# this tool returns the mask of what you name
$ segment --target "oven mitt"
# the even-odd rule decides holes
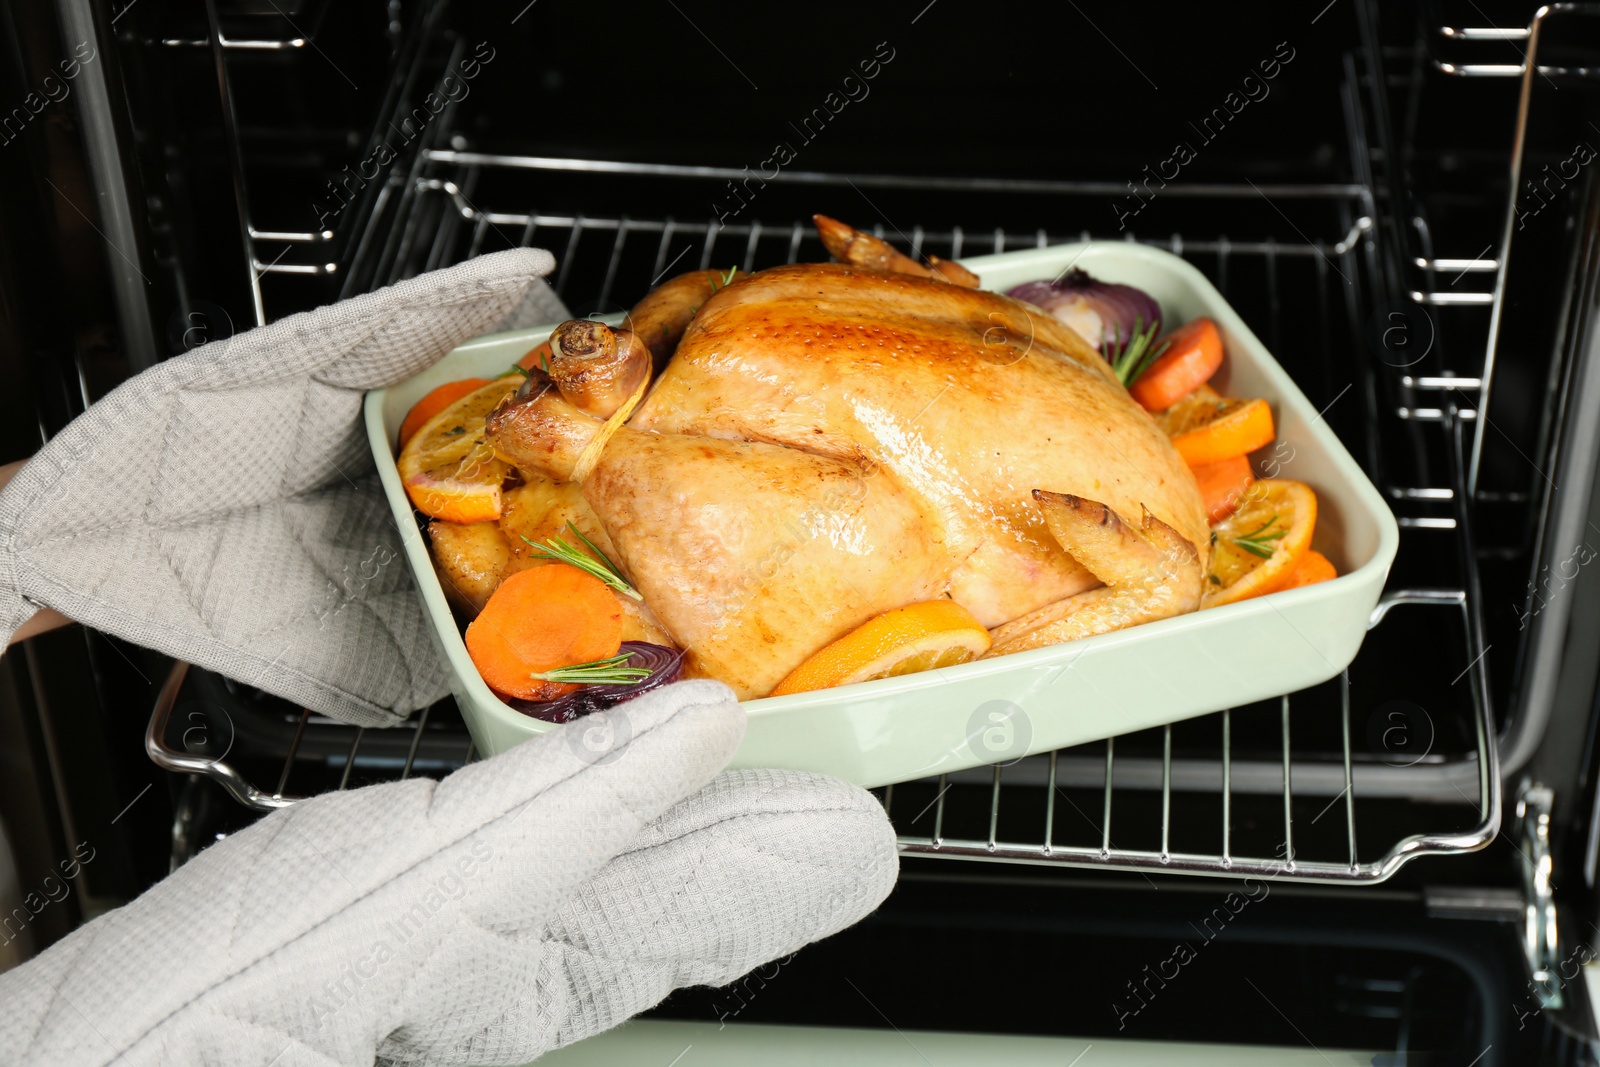
[[[362,727],[392,725],[446,693],[445,677],[401,550],[401,540],[375,474],[361,417],[363,391],[408,379],[468,338],[490,331],[506,317],[560,321],[567,312],[541,279],[555,263],[545,250],[519,249],[492,254],[215,342],[164,362],[120,385],[50,440],[0,494],[0,635],[7,637],[40,606],[47,606],[92,627],[237,679]]]
[[[743,737],[745,714],[721,683],[697,679],[677,684],[561,728],[437,781],[413,780],[318,796],[277,812],[213,846],[131,903],[82,927],[35,960],[0,978],[0,1043],[6,1062],[68,1067],[93,1064],[289,1067],[372,1064],[519,1064],[617,1025],[682,985],[722,984],[859,920],[887,896],[898,873],[894,833],[878,801],[859,787],[809,773],[759,770],[719,773]]]

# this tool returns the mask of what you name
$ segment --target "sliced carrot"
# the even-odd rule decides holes
[[[1335,567],[1325,556],[1314,550],[1309,550],[1293,571],[1285,584],[1281,587],[1280,591],[1330,580],[1338,576]]]
[[[1269,405],[1263,399],[1243,400],[1224,398],[1218,406],[1206,413],[1197,426],[1174,435],[1171,441],[1182,457],[1193,467],[1247,454],[1272,442],[1275,436],[1274,420]]]
[[[1223,347],[1219,332],[1214,322],[1207,318],[1199,318],[1173,331],[1164,340],[1167,349],[1130,385],[1130,393],[1137,402],[1150,411],[1163,411],[1209,380],[1221,366],[1223,359]]]
[[[1239,455],[1212,463],[1198,465],[1191,468],[1201,492],[1209,523],[1215,523],[1232,513],[1239,505],[1245,492],[1256,479],[1247,456]]]
[[[568,564],[552,563],[513,573],[502,582],[466,631],[464,643],[482,678],[498,693],[527,700],[549,700],[577,689],[576,684],[543,681],[532,676],[556,668],[608,658],[619,651],[623,626],[622,611],[612,591],[596,578]]]
[[[454,402],[488,383],[487,379],[470,378],[439,385],[427,394],[413,406],[404,419],[399,434],[399,445],[403,448],[410,438],[430,419]]]
[[[552,351],[548,340],[528,352],[515,365],[529,371],[537,369],[548,369]]]

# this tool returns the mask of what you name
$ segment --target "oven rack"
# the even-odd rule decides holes
[[[1282,799],[1282,835],[1278,855],[1269,858],[1233,852],[1235,795],[1264,792],[1259,781],[1235,782],[1231,708],[1214,714],[1221,724],[1222,744],[1216,761],[1173,760],[1173,725],[1162,727],[1163,749],[1156,783],[1149,783],[1140,759],[1130,768],[1116,764],[1116,738],[978,770],[948,774],[923,783],[936,789],[934,799],[913,815],[896,806],[896,785],[878,791],[886,811],[897,825],[901,853],[925,857],[1231,877],[1258,876],[1300,882],[1373,883],[1385,880],[1411,860],[1423,855],[1460,853],[1483,847],[1498,833],[1501,801],[1497,756],[1486,716],[1475,715],[1476,751],[1464,761],[1477,771],[1476,800],[1460,795],[1482,818],[1471,831],[1415,834],[1402,838],[1376,859],[1363,862],[1358,855],[1356,799],[1363,766],[1355,757],[1351,737],[1348,671],[1338,677],[1342,787],[1335,793],[1313,779],[1304,790],[1296,783],[1311,767],[1296,768],[1290,695],[1279,698],[1281,745],[1277,789]],[[238,719],[213,705],[207,715],[227,715],[226,731],[215,718],[174,717],[191,668],[180,661],[173,666],[158,697],[146,733],[146,748],[153,761],[169,771],[208,777],[249,810],[267,813],[305,798],[286,790],[298,768],[320,761],[340,791],[348,787],[375,734],[386,735],[387,760],[400,780],[412,775],[435,708],[424,709],[412,725],[385,731],[366,731],[302,710],[283,723],[289,736],[280,772],[270,792],[254,784],[222,755],[187,750],[190,731],[232,740],[241,733]],[[1221,794],[1221,849],[1213,854],[1173,848],[1172,800],[1175,793],[1216,790]],[[1113,845],[1115,789],[1158,787],[1161,796],[1160,849],[1124,849]],[[1098,846],[1072,846],[1055,840],[1057,804],[1066,787],[1098,784],[1103,794]],[[1314,796],[1319,818],[1337,806],[1344,816],[1346,850],[1343,858],[1307,859],[1298,852],[1294,835],[1297,801]],[[944,830],[952,785],[988,783],[987,838],[948,837]],[[1399,590],[1387,593],[1371,616],[1374,630],[1402,607],[1466,611],[1465,594],[1446,590]],[[1039,841],[1006,839],[997,833],[1003,805],[1042,807],[1043,833]],[[447,770],[474,760],[476,751],[460,724],[431,745],[455,750],[430,759],[435,770]],[[932,813],[932,832],[921,836],[907,831]],[[1385,766],[1390,771],[1416,774],[1423,767]]]
[[[1600,66],[1570,66],[1540,62],[1538,55],[1541,35],[1549,16],[1575,14],[1581,17],[1600,15],[1600,5],[1588,3],[1553,3],[1529,8],[1529,22],[1521,26],[1502,26],[1494,24],[1474,5],[1475,17],[1481,17],[1488,25],[1439,25],[1432,44],[1432,68],[1446,75],[1463,78],[1525,78],[1530,71],[1545,79],[1592,79],[1600,76]],[[1485,62],[1483,58],[1493,58],[1501,61]]]
[[[228,153],[228,168],[238,223],[238,239],[244,254],[244,272],[255,327],[270,322],[263,282],[271,276],[337,276],[341,269],[338,229],[325,223],[318,228],[258,226],[242,147],[236,77],[238,64],[308,47],[319,50],[316,41],[330,6],[328,0],[318,0],[313,9],[299,13],[307,31],[276,5],[268,4],[289,32],[229,38],[216,3],[205,3],[205,37],[162,36],[145,42],[168,49],[208,48],[212,53],[217,79],[217,96]],[[435,37],[447,4],[426,0],[418,6],[415,32],[401,35],[399,20],[390,20],[390,37],[395,56],[392,73],[382,90],[382,115],[400,114],[416,97],[430,54],[428,43]],[[461,56],[462,44],[455,41],[444,69],[448,70]],[[379,122],[364,147],[369,156],[383,127]],[[310,262],[305,255],[289,257],[292,250],[310,250]],[[185,290],[181,288],[184,315],[190,314]],[[454,103],[444,121],[435,125],[446,126],[454,114]],[[438,135],[436,130],[427,130],[423,141]]]
[[[1222,746],[1198,754],[1174,751],[1172,726],[1161,732],[1160,756],[1140,752],[1140,740],[1116,738],[999,767],[956,773],[928,783],[933,802],[909,812],[912,783],[882,791],[907,855],[1113,869],[1235,876],[1260,873],[1304,881],[1377,882],[1417,856],[1482,848],[1499,832],[1501,783],[1484,648],[1461,457],[1487,390],[1476,363],[1457,369],[1438,356],[1426,368],[1382,367],[1357,344],[1366,307],[1392,297],[1447,315],[1472,315],[1494,297],[1461,278],[1497,280],[1497,259],[1458,260],[1436,252],[1425,219],[1409,218],[1418,255],[1395,264],[1377,230],[1394,210],[1374,176],[1359,76],[1348,61],[1342,90],[1350,139],[1351,180],[1308,184],[1178,183],[1163,191],[1189,228],[1112,234],[1199,258],[1227,296],[1230,274],[1265,291],[1267,310],[1249,321],[1274,349],[1280,344],[1281,295],[1293,272],[1314,272],[1318,320],[1325,325],[1342,317],[1351,348],[1335,351],[1321,329],[1322,363],[1360,366],[1353,404],[1364,405],[1364,462],[1399,512],[1403,554],[1451,551],[1462,561],[1460,582],[1388,590],[1370,622],[1377,629],[1398,609],[1424,627],[1437,618],[1465,637],[1439,686],[1463,682],[1471,697],[1454,726],[1462,747],[1398,767],[1352,749],[1348,673],[1335,680],[1337,742],[1292,746],[1323,701],[1284,696],[1278,701],[1282,727],[1275,756],[1239,749],[1235,709],[1202,718],[1221,721]],[[551,284],[581,315],[614,311],[668,273],[735,262],[751,270],[822,253],[808,225],[789,217],[776,226],[744,214],[734,220],[574,211],[571,181],[612,183],[612,200],[629,203],[657,182],[708,193],[744,175],[729,169],[474,151],[449,110],[374,190],[370,204],[345,237],[344,296],[506,247],[539,245],[555,252],[560,266]],[[363,731],[301,710],[280,710],[271,752],[250,777],[228,761],[172,743],[173,704],[183,684],[181,664],[156,704],[146,744],[157,764],[214,779],[247,808],[263,812],[298,799],[289,786],[318,762],[324,789],[377,778],[443,771],[472,759],[472,746],[453,706],[436,705],[396,731]],[[1092,232],[921,223],[879,212],[877,201],[905,195],[947,195],[967,215],[1031,197],[1051,220],[1125,192],[1111,182],[924,177],[783,170],[773,182],[779,195],[849,194],[880,237],[951,258],[1100,237]],[[1424,799],[1472,809],[1470,830],[1414,833],[1365,858],[1357,852],[1357,797]],[[1234,797],[1282,796],[1281,853],[1269,858],[1238,850],[1229,820]],[[1159,848],[1120,849],[1112,842],[1112,793],[1160,796]],[[1186,852],[1173,821],[1172,793],[1222,797],[1221,848]],[[1103,793],[1098,845],[1068,845],[1056,822],[1056,801],[1067,789]],[[1338,856],[1299,855],[1294,840],[1294,811],[1311,803],[1318,818],[1342,806],[1347,832]],[[1390,478],[1373,423],[1402,427],[1420,453],[1429,444],[1443,462],[1412,464]],[[956,796],[987,787],[987,834],[956,834],[950,805]],[[1040,833],[1001,834],[1014,812],[1042,814]],[[529,208],[565,182],[567,198],[558,209]],[[1224,208],[1237,220],[1237,236],[1209,221]],[[1273,238],[1286,219],[1300,241]],[[700,199],[686,191],[674,203]]]
[[[1237,877],[1254,874],[1300,882],[1379,883],[1418,856],[1462,852],[1484,847],[1499,832],[1501,782],[1482,658],[1472,651],[1483,646],[1470,582],[1458,588],[1391,588],[1371,616],[1376,629],[1399,610],[1423,625],[1454,613],[1466,638],[1457,679],[1471,688],[1470,751],[1395,767],[1352,749],[1348,673],[1336,680],[1340,743],[1332,751],[1296,751],[1292,696],[1280,698],[1281,734],[1277,758],[1237,754],[1231,741],[1234,711],[1216,712],[1224,741],[1214,755],[1174,757],[1173,726],[1162,730],[1162,756],[1118,756],[1119,738],[1035,757],[1010,766],[953,774],[928,782],[935,799],[914,813],[903,800],[911,785],[883,789],[882,800],[900,830],[900,848],[907,856]],[[489,158],[441,156],[456,172],[416,176],[412,211],[396,221],[375,285],[482,253],[492,232],[555,248],[563,264],[553,284],[564,294],[582,271],[599,280],[602,306],[614,292],[632,292],[648,279],[623,280],[623,257],[631,241],[647,240],[651,275],[723,261],[731,250],[747,270],[796,259],[810,233],[800,222],[776,227],[754,222],[717,227],[714,219],[688,221],[482,209],[474,187]],[[246,807],[262,812],[293,803],[296,772],[315,761],[344,788],[377,735],[301,711],[290,717],[275,788],[261,788],[226,760],[186,751],[173,741],[173,710],[186,670],[179,664],[158,701],[146,736],[149,755],[164,768],[212,778]],[[1396,396],[1439,395],[1438,403],[1408,402],[1373,412],[1443,438],[1450,461],[1449,485],[1386,485],[1387,493],[1402,513],[1402,553],[1415,537],[1452,537],[1468,559],[1472,545],[1460,488],[1463,432],[1470,433],[1470,415],[1451,400],[1455,390],[1473,391],[1474,378],[1392,372]],[[1299,243],[1174,234],[1150,241],[1184,256],[1207,256],[1224,277],[1235,263],[1265,267],[1266,284],[1276,293],[1280,265],[1290,261],[1357,274],[1373,253],[1371,202],[1362,185],[1274,189],[1275,198],[1321,201],[1339,207],[1340,239]],[[1468,830],[1410,834],[1365,860],[1357,851],[1357,798],[1425,797],[1471,808],[1477,823]],[[1059,242],[1064,234],[916,226],[905,235],[921,249],[959,255]],[[1282,797],[1281,853],[1268,857],[1235,850],[1234,798],[1275,794]],[[1221,795],[1221,849],[1187,852],[1175,838],[1172,797],[1190,792]],[[1160,795],[1159,847],[1123,849],[1113,844],[1114,793],[1128,789]],[[1071,845],[1057,839],[1057,800],[1068,789],[1099,789],[1103,795],[1098,845]],[[1338,856],[1302,855],[1294,840],[1296,810],[1325,811],[1341,808],[1346,830]],[[954,787],[969,788],[988,785],[987,836],[957,836],[945,830]],[[1024,838],[1003,836],[998,829],[1015,811],[1042,811],[1043,833]],[[413,724],[399,777],[410,775],[429,726],[430,708]],[[442,770],[473,758],[470,740],[458,724],[453,757],[433,765]],[[580,260],[598,234],[608,255],[603,265]],[[1208,191],[1211,196],[1258,196],[1249,185]],[[1321,308],[1321,313],[1359,314],[1353,299],[1342,309]],[[393,772],[395,740],[386,739]],[[915,831],[931,814],[932,830]]]

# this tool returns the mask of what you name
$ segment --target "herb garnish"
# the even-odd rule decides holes
[[[1169,342],[1164,341],[1158,346],[1151,348],[1161,323],[1153,320],[1147,329],[1143,327],[1141,316],[1136,315],[1129,339],[1119,345],[1117,333],[1105,339],[1103,348],[1114,372],[1125,387],[1132,385],[1169,346]]]
[[[569,564],[597,578],[613,589],[636,600],[643,600],[642,595],[632,587],[614,563],[570,521],[566,526],[595,556],[587,555],[558,535],[550,538],[542,545],[523,535],[522,539],[535,550],[535,556]]]
[[[506,375],[502,375],[502,377],[506,376],[512,373],[518,374],[525,378],[531,376],[531,371],[517,363],[513,363]]]
[[[642,680],[654,672],[650,669],[624,666],[632,656],[628,651],[607,658],[533,673],[531,677],[537,680],[556,682],[594,684],[631,684]]]
[[[1270,543],[1286,536],[1289,532],[1287,528],[1271,533],[1265,533],[1279,518],[1275,512],[1266,522],[1255,530],[1241,536],[1230,538],[1241,549],[1263,559],[1270,559],[1274,553],[1276,546]]]
[[[463,434],[467,431],[464,426],[456,426],[444,432],[443,436],[458,436]]]
[[[719,273],[715,274],[710,281],[713,293],[730,284],[738,270],[737,264],[729,269],[725,277]]]

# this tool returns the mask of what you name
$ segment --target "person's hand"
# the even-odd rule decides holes
[[[132,903],[81,928],[35,960],[0,978],[0,1044],[11,1062],[67,1067],[78,1064],[366,1065],[371,1063],[518,1064],[611,1027],[686,984],[722,984],[857,921],[886,897],[898,873],[894,835],[880,804],[865,790],[822,776],[786,771],[720,771],[742,738],[745,714],[721,683],[689,680],[560,728],[436,782],[415,780],[320,796],[280,811],[213,846]]]
[[[51,439],[0,491],[0,637],[39,631],[63,616],[253,685],[320,712],[363,726],[391,725],[445,695],[445,675],[403,557],[399,532],[376,479],[360,414],[363,392],[410,378],[463,341],[487,331],[565,319],[565,309],[540,279],[554,267],[546,251],[519,249],[489,255],[196,348],[126,381]]]

